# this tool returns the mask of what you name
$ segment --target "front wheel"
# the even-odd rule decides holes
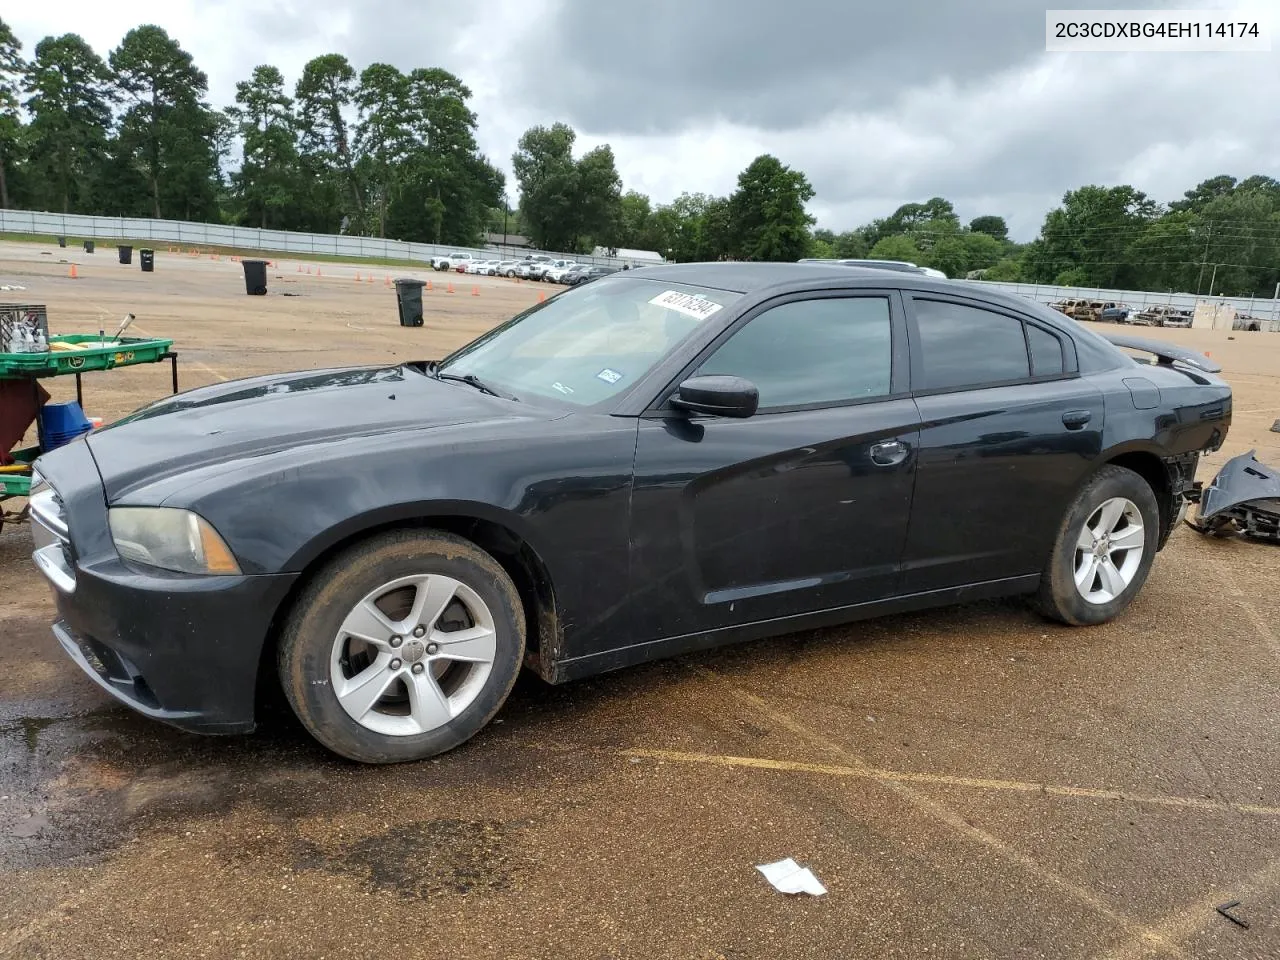
[[[484,727],[505,701],[519,672],[525,645],[524,610],[511,579],[493,558],[466,540],[442,532],[396,531],[365,541],[337,556],[307,585],[286,625],[279,648],[279,673],[287,697],[303,725],[323,746],[349,759],[369,763],[391,763],[427,758],[458,746]]]
[[[1129,605],[1145,583],[1155,556],[1160,530],[1159,508],[1150,485],[1138,474],[1120,466],[1106,465],[1086,483],[1067,512],[1042,577],[1036,603],[1045,615],[1072,625],[1096,625],[1111,620]]]

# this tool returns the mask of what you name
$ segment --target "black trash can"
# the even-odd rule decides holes
[[[94,253],[95,249],[95,240],[85,240],[83,246],[85,252],[90,254]]]
[[[57,236],[56,238],[59,248],[66,248],[66,236]]]
[[[267,276],[266,272],[267,260],[242,260],[247,295],[265,295],[267,291]]]
[[[398,304],[400,326],[413,327],[422,326],[424,322],[423,315],[422,292],[425,285],[424,281],[407,278],[399,278],[395,282]]]
[[[141,249],[139,252],[141,272],[154,272],[154,251],[150,249]]]
[[[131,264],[132,260],[132,255],[133,249],[131,245],[117,245],[119,263],[125,265]]]

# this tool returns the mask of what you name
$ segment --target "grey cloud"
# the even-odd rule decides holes
[[[902,0],[875,3],[825,0],[641,0],[629,3],[561,2],[555,15],[541,20],[539,43],[529,45],[519,65],[522,85],[532,88],[549,108],[560,109],[575,126],[602,132],[667,132],[713,116],[762,129],[794,129],[838,109],[877,109],[895,98],[904,87],[925,86],[943,77],[965,86],[1041,54],[1044,46],[1044,9],[1022,0]],[[1154,5],[1157,0],[1130,0],[1132,6]],[[1068,1],[1062,7],[1090,5]]]

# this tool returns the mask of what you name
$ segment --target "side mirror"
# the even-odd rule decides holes
[[[687,412],[735,418],[749,418],[757,411],[759,399],[757,386],[744,378],[722,375],[695,376],[681,383],[676,394],[669,400],[673,407]]]

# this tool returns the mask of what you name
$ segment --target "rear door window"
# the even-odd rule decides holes
[[[914,346],[919,358],[918,376],[913,379],[913,387],[918,390],[941,390],[967,388],[1027,379],[1032,375],[1022,321],[989,310],[945,301],[913,299],[919,342]]]

